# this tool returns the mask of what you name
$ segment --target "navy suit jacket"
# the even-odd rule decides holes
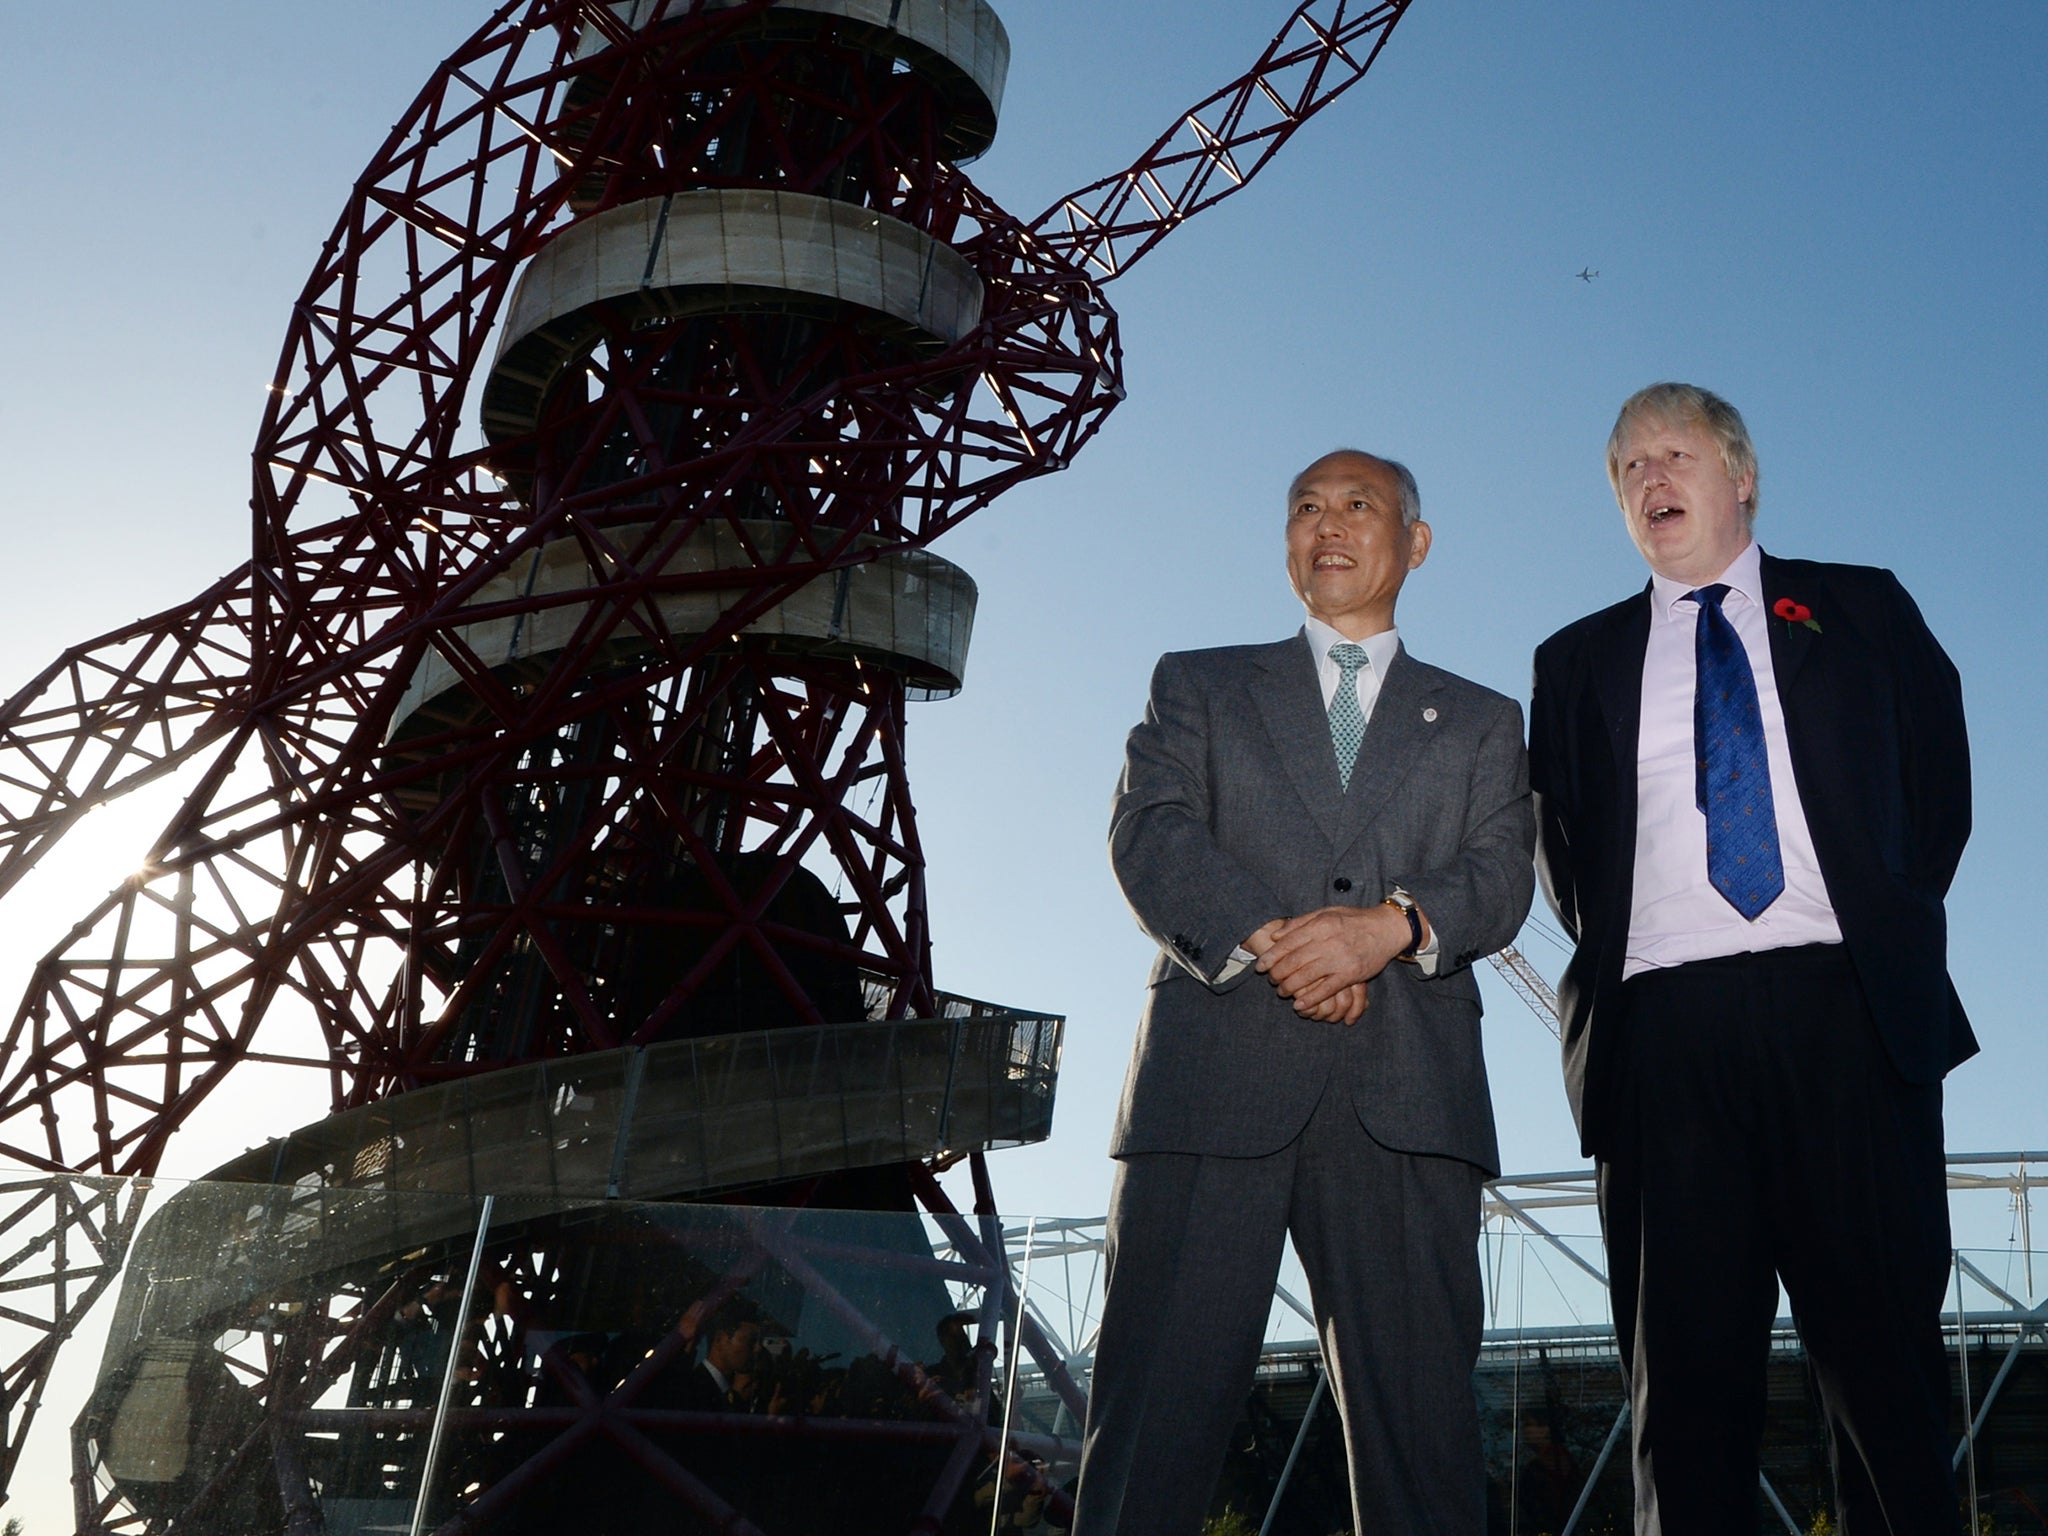
[[[1945,898],[1971,826],[1968,750],[1959,676],[1896,577],[1883,569],[1772,558],[1760,561],[1767,608],[1788,597],[1809,609],[1819,630],[1775,616],[1768,620],[1771,653],[1795,777],[1828,894],[1881,1037],[1899,1072],[1911,1083],[1935,1082],[1978,1047],[1947,971]],[[1652,610],[1648,590],[1566,627],[1537,648],[1531,714],[1530,772],[1539,822],[1538,866],[1547,896],[1577,947],[1560,986],[1566,1082],[1585,1152],[1601,1157],[1614,1110],[1615,1012],[1631,910],[1637,816],[1636,771],[1642,676]]]

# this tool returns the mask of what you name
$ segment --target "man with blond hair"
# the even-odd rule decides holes
[[[1766,1362],[1780,1279],[1788,1293],[1827,1413],[1839,1519],[1851,1536],[1928,1536],[1960,1529],[1945,1435],[1949,1385],[1939,1326],[1949,1260],[1940,1079],[1977,1046],[1947,972],[1944,898],[1970,829],[1968,750],[1958,675],[1897,579],[1882,569],[1771,558],[1753,542],[1759,468],[1742,416],[1722,398],[1690,384],[1657,384],[1625,402],[1608,444],[1608,470],[1629,534],[1652,571],[1647,589],[1556,633],[1536,651],[1531,750],[1543,886],[1577,946],[1561,987],[1566,1081],[1585,1150],[1596,1158],[1616,1326],[1630,1385],[1638,1533],[1713,1536],[1757,1528]]]

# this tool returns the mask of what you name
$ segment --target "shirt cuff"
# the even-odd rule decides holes
[[[1432,978],[1437,976],[1441,957],[1441,947],[1438,933],[1432,928],[1428,940],[1423,947],[1417,950],[1412,957],[1418,969],[1423,976]]]
[[[1247,967],[1255,962],[1256,957],[1241,945],[1233,949],[1225,964],[1216,977],[1214,984],[1220,985],[1233,979]]]

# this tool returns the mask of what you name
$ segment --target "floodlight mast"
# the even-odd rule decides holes
[[[996,132],[1008,38],[983,0],[928,0],[881,14],[850,0],[514,0],[442,64],[361,176],[293,311],[253,456],[252,560],[188,603],[68,651],[0,709],[0,894],[11,888],[89,809],[183,769],[197,780],[142,864],[40,962],[0,1047],[0,1158],[73,1183],[18,1179],[0,1216],[48,1260],[10,1302],[29,1340],[6,1364],[3,1480],[13,1469],[57,1347],[118,1271],[138,1209],[120,1177],[154,1172],[172,1135],[239,1064],[256,1060],[324,1074],[337,1113],[477,1073],[727,1030],[931,1017],[947,1006],[932,977],[923,862],[905,764],[906,703],[960,687],[975,589],[930,543],[1010,487],[1066,466],[1124,395],[1118,322],[1102,290],[1188,217],[1243,186],[1303,121],[1364,75],[1408,3],[1303,3],[1250,72],[1182,117],[1132,166],[1019,221],[963,173]]]

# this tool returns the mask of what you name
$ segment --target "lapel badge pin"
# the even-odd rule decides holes
[[[1425,722],[1434,723],[1438,717],[1438,711],[1433,707],[1426,707],[1422,712],[1422,717]]]

